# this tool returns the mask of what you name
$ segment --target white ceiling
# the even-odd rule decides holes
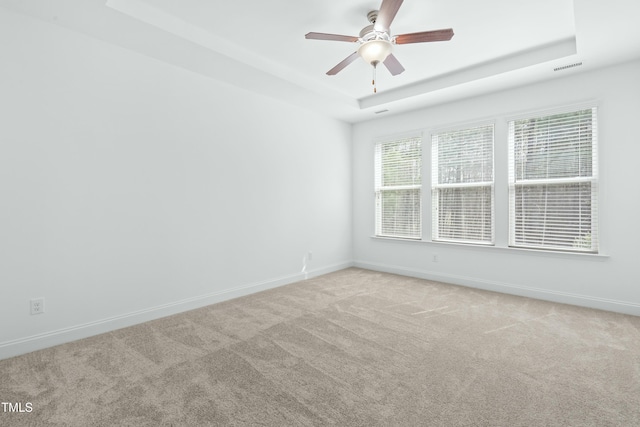
[[[451,41],[394,46],[394,54],[407,70],[393,77],[382,66],[377,71],[378,93],[372,94],[372,67],[359,59],[335,76],[326,76],[327,71],[358,48],[356,43],[308,40],[303,37],[309,31],[357,36],[367,23],[366,12],[380,8],[380,0],[34,0],[0,0],[0,6],[54,23],[216,79],[318,111],[349,122],[356,122],[377,117],[376,112],[387,109],[390,114],[519,85],[585,71],[640,57],[640,0],[405,0],[391,26],[393,35],[453,27],[455,34]],[[553,69],[578,62],[583,66],[557,71]]]

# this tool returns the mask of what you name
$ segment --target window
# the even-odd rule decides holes
[[[388,142],[378,143],[375,147],[375,185],[376,207],[376,236],[421,239],[421,137],[411,137]]]
[[[494,240],[493,165],[493,143],[494,131],[493,124],[466,129],[440,133],[432,135],[432,240],[488,244],[492,244]]]
[[[596,107],[577,111],[519,120],[509,121],[509,166],[510,246],[518,247],[591,252],[597,252],[597,195],[598,187],[597,164],[597,130]]]

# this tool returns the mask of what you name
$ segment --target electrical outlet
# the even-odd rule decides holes
[[[44,298],[36,298],[38,299],[34,299],[30,300],[30,311],[31,315],[41,314],[44,313]]]
[[[432,257],[432,262],[436,263],[439,262],[439,256],[436,254],[435,253]]]

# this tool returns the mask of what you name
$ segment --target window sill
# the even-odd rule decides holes
[[[598,253],[575,252],[563,251],[545,250],[525,248],[518,248],[485,244],[475,244],[437,241],[433,241],[418,239],[409,239],[389,237],[385,237],[373,235],[369,237],[374,240],[385,241],[402,244],[422,244],[437,247],[453,247],[465,250],[494,251],[507,253],[557,258],[574,259],[588,259],[596,261],[604,261],[610,259],[609,255]]]

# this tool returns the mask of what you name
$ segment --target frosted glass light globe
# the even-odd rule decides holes
[[[360,46],[358,50],[358,54],[368,63],[373,65],[384,61],[392,51],[392,45],[389,41],[385,40],[371,40],[365,42]]]

